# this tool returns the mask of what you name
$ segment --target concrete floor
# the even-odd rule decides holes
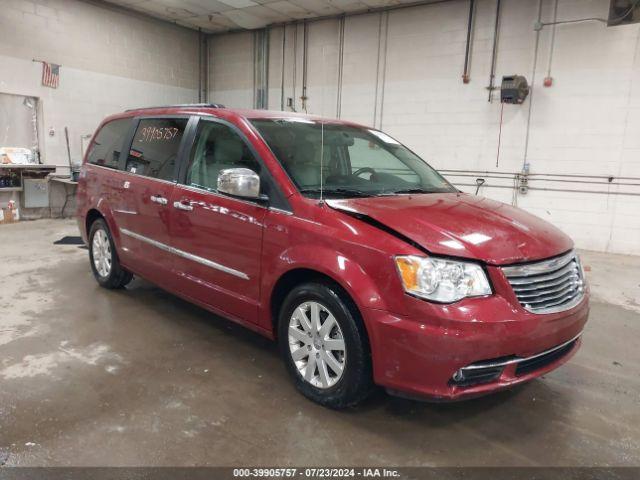
[[[86,250],[73,246],[58,246],[51,243],[66,235],[78,235],[72,221],[46,220],[0,226],[0,464],[37,466],[46,465],[393,465],[397,466],[534,465],[640,465],[640,294],[640,258],[585,253],[596,298],[581,350],[570,363],[542,379],[510,391],[460,404],[432,405],[397,399],[380,392],[359,408],[337,413],[310,403],[293,389],[273,343],[178,299],[139,279],[124,291],[109,291],[99,288],[91,276]]]

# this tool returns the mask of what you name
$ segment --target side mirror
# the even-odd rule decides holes
[[[220,171],[217,181],[217,190],[222,193],[242,198],[253,199],[257,200],[261,198],[260,193],[260,180],[259,175],[250,169],[244,168],[232,168]]]

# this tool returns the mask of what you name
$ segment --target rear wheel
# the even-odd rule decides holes
[[[352,302],[329,285],[318,283],[307,283],[294,288],[286,298],[281,309],[279,320],[279,340],[283,357],[296,386],[302,394],[320,404],[333,408],[342,408],[356,404],[366,398],[373,388],[370,353],[367,339]]]
[[[91,267],[95,278],[102,287],[113,289],[121,288],[128,284],[132,279],[133,275],[121,267],[109,229],[106,223],[103,219],[97,219],[91,226],[89,236],[89,254]]]

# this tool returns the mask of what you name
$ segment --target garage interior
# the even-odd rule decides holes
[[[481,466],[640,466],[640,200],[640,2],[633,0],[450,0],[410,2],[399,0],[3,0],[0,17],[0,280],[0,466],[262,466],[266,465]],[[288,380],[275,343],[173,296],[138,278],[122,291],[104,291],[93,280],[83,245],[53,243],[79,234],[74,218],[77,175],[92,134],[104,117],[134,107],[210,102],[234,108],[293,111],[353,121],[383,130],[407,145],[461,190],[517,206],[556,225],[576,241],[591,289],[591,312],[579,353],[560,369],[515,389],[460,403],[432,404],[393,397],[380,390],[362,406],[338,412],[321,407],[300,396]],[[504,101],[512,77],[525,84],[516,100]],[[43,85],[46,65],[58,69],[55,85]]]

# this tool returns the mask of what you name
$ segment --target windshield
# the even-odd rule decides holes
[[[303,119],[255,119],[251,122],[258,130],[299,190],[306,196],[319,197],[321,187],[324,195],[331,198],[419,193],[456,192],[455,188],[423,160],[391,137],[377,130]]]

